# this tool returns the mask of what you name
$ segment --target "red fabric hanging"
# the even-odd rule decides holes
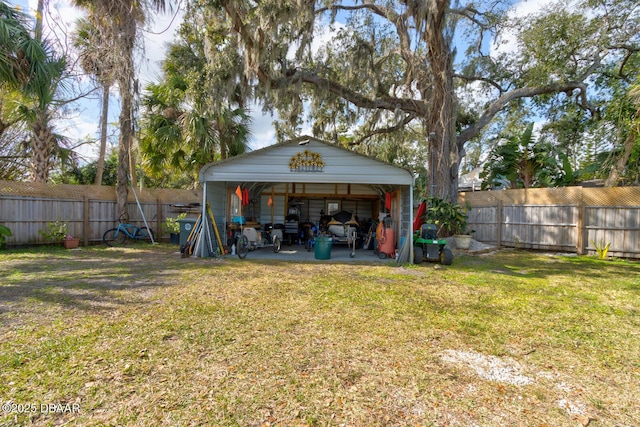
[[[423,215],[425,214],[426,210],[426,202],[424,201],[420,203],[420,204],[413,222],[413,231],[419,230],[423,223],[424,223],[424,219]]]
[[[248,205],[250,200],[249,197],[249,190],[246,188],[245,188],[242,193],[243,197],[242,198],[242,206],[244,206]]]
[[[385,208],[388,210],[392,209],[391,208],[391,200],[392,196],[391,193],[387,192],[385,195]]]

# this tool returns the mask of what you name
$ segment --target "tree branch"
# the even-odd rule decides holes
[[[571,92],[576,89],[580,90],[580,95],[581,105],[587,107],[586,100],[586,85],[581,82],[568,82],[563,84],[554,84],[536,87],[528,87],[516,89],[506,93],[501,96],[489,106],[476,122],[461,132],[457,137],[457,143],[458,147],[462,146],[468,141],[474,137],[508,104],[514,100],[524,98],[530,98],[539,95],[563,92]]]
[[[378,129],[368,132],[363,136],[355,140],[348,145],[350,146],[355,146],[361,144],[365,140],[375,135],[387,134],[395,132],[400,130],[412,121],[416,116],[412,114],[407,114],[403,120],[399,122],[395,125],[383,128]]]
[[[494,87],[501,93],[505,93],[505,89],[497,82],[488,78],[482,77],[472,76],[468,76],[454,73],[453,77],[458,78],[467,82],[480,81],[485,82]]]
[[[360,108],[373,109],[382,109],[392,111],[400,110],[416,116],[424,116],[427,112],[424,102],[412,99],[395,98],[387,96],[371,99],[356,92],[336,82],[320,76],[309,71],[301,70],[297,70],[289,76],[284,76],[271,81],[272,87],[281,88],[300,82],[311,84],[318,88],[329,92],[342,98]]]

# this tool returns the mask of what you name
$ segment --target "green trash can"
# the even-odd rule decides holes
[[[197,220],[190,218],[185,218],[177,220],[180,226],[179,244],[182,246],[186,243],[189,236]]]
[[[332,238],[327,236],[316,236],[315,239],[315,259],[322,260],[327,260],[331,258]]]

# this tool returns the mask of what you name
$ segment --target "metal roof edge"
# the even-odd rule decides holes
[[[307,135],[303,135],[281,142],[269,145],[256,150],[249,151],[236,156],[214,162],[208,163],[200,169],[199,176],[199,182],[203,181],[204,173],[212,167],[223,164],[239,161],[248,156],[255,154],[269,151],[285,145],[299,144],[303,141],[308,140],[313,140],[316,142],[339,149],[351,154],[360,156],[407,172],[412,180],[412,185],[415,185],[415,178],[412,172],[408,169],[376,158],[372,156],[356,152],[340,145],[311,136]]]

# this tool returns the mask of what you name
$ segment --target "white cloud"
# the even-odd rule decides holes
[[[539,13],[548,6],[561,2],[568,8],[573,7],[576,2],[573,0],[569,1],[565,0],[523,0],[513,4],[509,10],[508,16],[511,18],[522,18],[530,15],[534,15]],[[513,31],[504,31],[499,38],[493,41],[491,48],[491,55],[494,56],[503,53],[515,52],[517,49],[516,39]]]

